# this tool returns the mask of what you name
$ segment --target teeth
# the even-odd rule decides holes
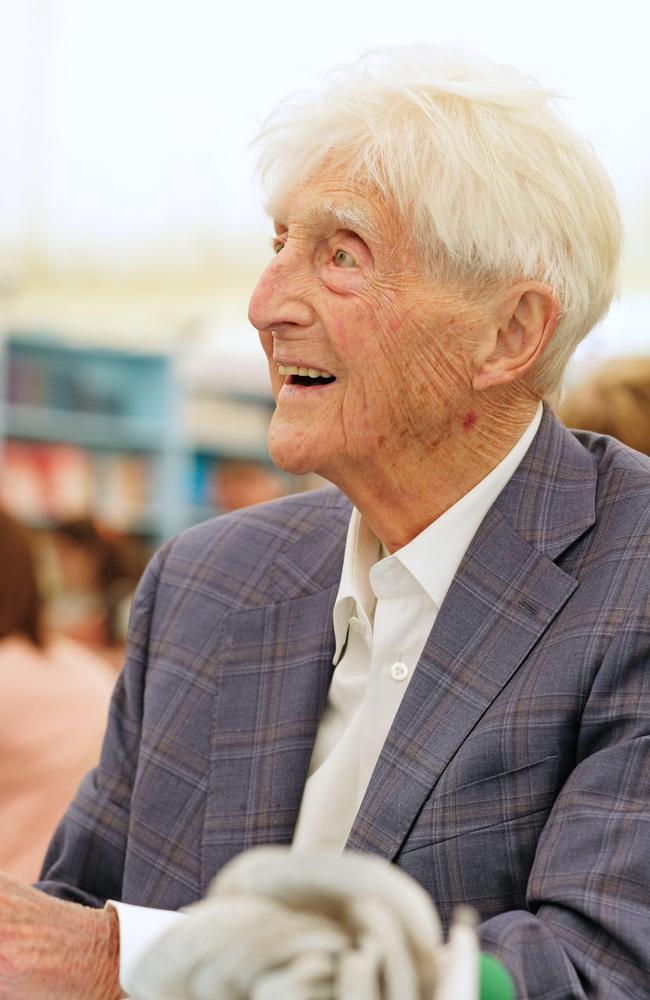
[[[329,372],[308,367],[278,364],[278,372],[282,375],[294,375],[307,376],[313,378],[323,377],[326,378],[330,378],[333,376]]]

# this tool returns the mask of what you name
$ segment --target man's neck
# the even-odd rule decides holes
[[[456,421],[456,430],[431,443],[428,449],[417,449],[393,456],[393,460],[366,461],[349,476],[341,474],[336,483],[359,510],[365,522],[390,553],[405,545],[471,490],[493,470],[514,447],[534,417],[539,401],[531,396],[508,407],[474,407]]]

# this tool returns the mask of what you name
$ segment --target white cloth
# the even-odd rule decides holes
[[[450,584],[481,521],[522,460],[537,432],[542,416],[542,403],[516,445],[481,482],[398,552],[380,559],[381,547],[355,509],[352,514],[346,542],[342,574],[333,617],[336,647],[335,668],[326,707],[317,735],[293,842],[295,853],[329,853],[342,851],[387,735]],[[165,928],[164,911],[113,903],[120,919],[120,971],[122,988],[128,991],[131,972],[146,945]]]
[[[131,988],[133,970],[143,955],[172,925],[184,920],[184,914],[180,912],[149,908],[110,900],[107,906],[114,908],[118,914],[120,942],[120,984],[123,990],[129,993]]]
[[[477,995],[478,947],[473,929],[466,924],[461,938],[456,934],[453,946],[443,946],[439,919],[428,895],[414,880],[382,859],[360,854],[298,857],[285,847],[257,848],[239,856],[217,875],[205,900],[188,908],[188,918],[163,936],[141,960],[133,973],[131,988],[133,1000],[331,1000],[475,1000]]]

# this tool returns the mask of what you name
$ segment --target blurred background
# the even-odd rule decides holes
[[[637,2],[544,2],[457,0],[453,3],[370,0],[328,5],[282,0],[231,4],[202,0],[0,0],[0,380],[0,503],[34,533],[49,623],[119,663],[130,594],[149,552],[170,535],[215,513],[312,485],[279,475],[268,462],[265,440],[271,405],[261,351],[246,318],[248,296],[269,255],[270,228],[262,210],[250,144],[277,100],[291,91],[318,87],[325,70],[374,46],[457,42],[523,69],[562,96],[564,113],[592,142],[615,183],[625,218],[626,242],[621,295],[607,319],[582,346],[569,374],[569,385],[618,356],[638,357],[650,350],[650,129],[646,126],[650,71],[647,16]]]

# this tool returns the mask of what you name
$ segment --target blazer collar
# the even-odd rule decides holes
[[[560,422],[545,402],[541,424],[532,445],[494,505],[522,539],[550,558],[555,559],[595,522],[595,504],[597,469],[594,458]]]
[[[556,418],[547,403],[538,432],[522,461],[493,505],[520,536],[545,555],[555,558],[595,521],[595,490],[596,470],[593,458]],[[264,595],[260,594],[260,603],[310,595],[340,582],[345,542],[353,504],[335,488],[320,492],[318,504],[306,498],[304,506],[286,527],[286,536],[279,553],[269,553],[270,560],[265,571]],[[269,513],[286,520],[287,508],[281,503],[268,506]]]

